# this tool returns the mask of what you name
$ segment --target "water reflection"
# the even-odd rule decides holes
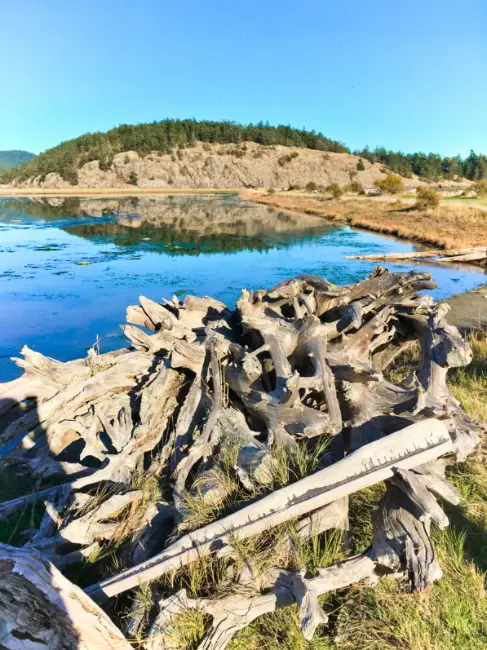
[[[148,251],[161,251],[171,255],[211,253],[229,253],[244,250],[261,251],[276,247],[286,246],[299,240],[311,239],[334,229],[319,217],[281,211],[270,206],[258,206],[241,202],[233,195],[170,195],[166,197],[127,197],[108,199],[46,198],[23,202],[22,209],[24,215],[56,224],[70,234],[97,242],[111,242],[118,246],[135,248]],[[5,203],[0,219],[4,219],[11,209],[18,210],[19,202]]]
[[[233,307],[243,287],[251,290],[270,286],[299,273],[319,274],[338,284],[357,282],[373,271],[375,263],[345,260],[345,255],[410,251],[413,245],[370,233],[355,231],[344,225],[331,225],[314,216],[283,212],[264,206],[241,202],[233,195],[152,196],[101,199],[91,198],[68,198],[0,200],[0,382],[20,374],[9,359],[25,344],[47,355],[66,360],[82,356],[99,334],[103,352],[122,346],[125,340],[119,326],[125,319],[126,305],[137,303],[141,294],[156,300],[175,294],[211,295]],[[438,300],[485,283],[485,276],[479,271],[410,264],[390,266],[394,270],[424,269],[432,273],[439,287],[433,294]]]

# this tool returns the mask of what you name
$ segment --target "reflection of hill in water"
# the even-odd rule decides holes
[[[97,241],[110,241],[117,245],[162,251],[173,254],[196,254],[202,252],[231,252],[244,249],[261,250],[288,245],[293,242],[314,237],[330,230],[329,226],[316,217],[294,213],[284,213],[271,207],[240,202],[236,197],[227,195],[177,196],[107,199],[69,200],[53,199],[26,203],[26,213],[48,220],[72,218],[76,215],[81,216],[104,217],[99,222],[94,218],[79,224],[71,222],[61,227],[70,234]]]

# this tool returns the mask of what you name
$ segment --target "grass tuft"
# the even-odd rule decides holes
[[[274,447],[271,452],[276,462],[273,468],[273,489],[277,489],[301,479],[317,471],[325,455],[330,439],[326,436],[322,436],[309,440],[303,439],[298,444],[288,447],[283,445]]]
[[[197,609],[186,609],[176,616],[170,630],[164,636],[164,640],[161,646],[173,650],[197,650],[209,626],[211,618],[202,611]]]
[[[161,576],[158,582],[163,588],[166,587],[173,593],[184,588],[190,597],[215,598],[227,594],[232,580],[232,571],[229,565],[225,559],[209,556],[205,556],[178,570]]]

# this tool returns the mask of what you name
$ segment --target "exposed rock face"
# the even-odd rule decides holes
[[[375,180],[382,177],[382,165],[363,161],[365,170],[357,171],[358,157],[350,154],[331,153],[295,147],[265,146],[250,142],[239,145],[198,143],[195,147],[175,150],[174,154],[162,154],[155,152],[143,156],[133,151],[126,152],[115,155],[110,169],[106,171],[100,170],[98,161],[90,161],[78,170],[79,188],[119,188],[130,186],[130,176],[135,173],[138,187],[176,189],[261,187],[266,188],[287,189],[291,186],[303,187],[311,181],[320,186],[326,186],[333,182],[344,185],[355,179],[365,186],[372,186]],[[47,174],[43,181],[40,176],[15,185],[19,187],[60,188],[73,186],[61,178],[57,173]]]

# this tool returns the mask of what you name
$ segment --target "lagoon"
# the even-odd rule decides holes
[[[282,211],[276,208],[241,201],[233,194],[153,196],[151,197],[1,199],[0,207],[0,382],[20,376],[21,372],[10,360],[26,344],[44,354],[65,361],[82,356],[99,336],[102,353],[123,346],[126,339],[118,326],[125,322],[126,306],[137,303],[140,294],[156,300],[189,294],[213,296],[233,307],[243,287],[252,290],[271,287],[286,278],[302,273],[318,274],[337,284],[353,283],[370,274],[377,263],[345,259],[345,255],[412,251],[414,244],[325,222],[318,217]],[[439,286],[431,293],[438,300],[485,284],[485,274],[473,267],[443,267],[427,262],[420,264],[388,265],[391,270],[428,270]]]

